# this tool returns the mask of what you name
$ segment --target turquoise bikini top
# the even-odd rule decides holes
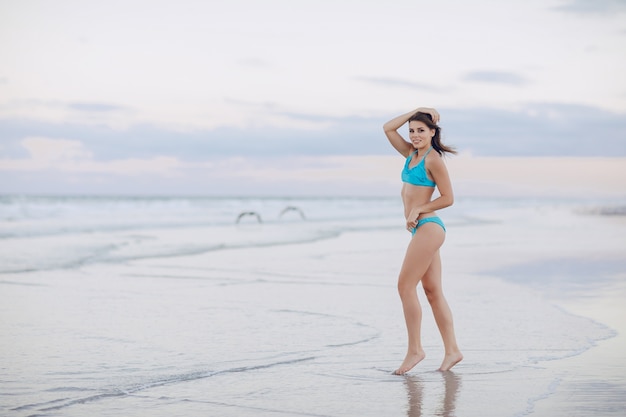
[[[425,166],[425,159],[428,154],[432,149],[432,147],[427,150],[427,151],[422,159],[417,165],[412,168],[408,168],[410,163],[413,155],[417,153],[417,150],[409,155],[406,160],[401,176],[403,182],[418,186],[435,187],[436,183],[428,178]]]

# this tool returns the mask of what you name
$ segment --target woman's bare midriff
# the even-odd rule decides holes
[[[405,218],[407,218],[410,213],[411,209],[420,206],[422,206],[430,202],[435,188],[422,186],[416,186],[408,183],[404,183],[401,192],[401,196],[403,201]],[[432,211],[428,212],[420,213],[418,219],[436,216],[436,212]]]

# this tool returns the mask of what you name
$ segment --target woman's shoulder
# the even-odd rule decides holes
[[[433,148],[426,156],[425,159],[425,163],[428,167],[429,169],[431,168],[440,166],[445,165],[444,163],[443,156]]]
[[[427,153],[426,157],[426,161],[433,161],[435,160],[442,161],[443,159],[442,155],[435,149],[434,148],[430,148],[432,149]]]

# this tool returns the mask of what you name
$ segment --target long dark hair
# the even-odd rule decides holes
[[[453,154],[456,154],[457,152],[455,148],[445,145],[441,142],[441,128],[435,123],[433,121],[430,114],[421,112],[418,112],[409,118],[408,122],[415,121],[423,122],[425,124],[431,129],[435,130],[435,135],[433,136],[431,144],[434,149],[441,155],[445,152]]]

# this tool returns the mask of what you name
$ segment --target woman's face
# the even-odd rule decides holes
[[[434,129],[430,129],[426,124],[420,121],[411,121],[409,124],[409,138],[412,143],[414,148],[418,149],[422,149],[430,147],[431,145],[432,138],[436,133]]]

